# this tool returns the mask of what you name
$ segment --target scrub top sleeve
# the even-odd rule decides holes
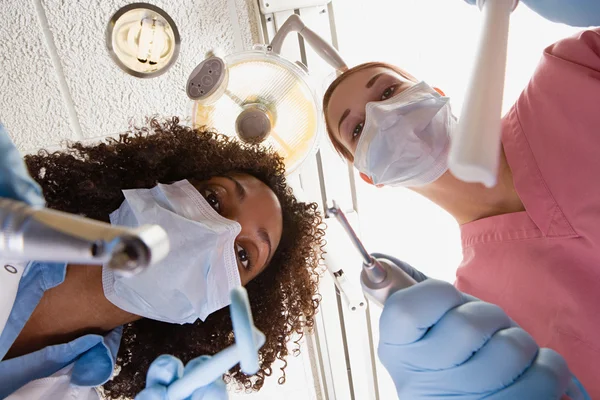
[[[588,69],[590,73],[595,73],[596,80],[600,77],[596,74],[600,74],[600,27],[586,30],[565,39],[561,40],[550,46],[546,49],[545,53],[549,53],[555,57],[571,62]]]
[[[537,168],[531,168],[532,173],[538,174],[561,210],[575,229],[580,221],[589,216],[590,206],[600,212],[600,186],[598,182],[600,172],[600,27],[581,32],[571,37],[562,40],[546,48],[539,64],[530,82],[515,105],[516,116],[515,131],[521,138],[518,153],[532,155]]]

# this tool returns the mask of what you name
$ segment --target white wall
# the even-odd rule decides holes
[[[0,8],[0,72],[0,119],[7,127],[19,149],[26,152],[36,150],[41,147],[58,145],[64,139],[76,140],[116,134],[126,129],[131,118],[138,120],[144,116],[156,114],[188,117],[190,107],[184,90],[188,75],[210,49],[219,48],[227,52],[246,49],[260,39],[256,2],[252,0],[152,0],[148,2],[165,10],[175,21],[181,35],[181,46],[179,58],[173,67],[163,75],[150,79],[139,79],[123,73],[111,59],[105,45],[105,30],[111,16],[121,7],[135,1],[119,0],[2,0]]]

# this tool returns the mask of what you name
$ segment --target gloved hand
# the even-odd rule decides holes
[[[577,27],[600,26],[600,1],[596,0],[519,0],[541,16],[551,21]],[[476,4],[476,0],[464,0],[468,3],[473,5]],[[485,0],[488,1],[496,1],[494,0]]]
[[[372,253],[371,255],[376,258],[381,259],[381,258],[389,261],[400,267],[400,268],[410,276],[417,282],[421,282],[429,278],[424,274],[406,262],[402,261],[395,257],[380,253]]]
[[[211,358],[208,356],[201,356],[192,360],[184,367],[182,362],[177,358],[170,355],[161,355],[153,362],[148,370],[146,388],[135,397],[135,400],[167,400],[167,387],[174,382],[184,376],[189,370]],[[219,379],[208,386],[197,389],[192,395],[186,399],[168,399],[171,400],[227,400],[228,397],[225,384],[223,380]]]
[[[41,189],[37,183],[31,178],[23,161],[21,155],[12,142],[3,125],[0,122],[0,197],[4,197],[13,199],[23,201],[31,205],[37,205],[44,206],[44,201]]]
[[[450,284],[432,279],[428,279],[391,295],[386,302],[380,320],[379,358],[390,374],[394,382],[400,399],[420,400],[451,397],[456,400],[472,400],[485,398],[490,400],[511,399],[559,399],[567,392],[572,376],[564,359],[551,349],[540,349],[531,336],[518,326],[498,307],[463,294]]]

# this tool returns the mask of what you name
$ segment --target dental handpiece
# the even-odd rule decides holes
[[[133,229],[111,225],[82,217],[41,207],[33,207],[22,202],[0,197],[0,258],[12,261],[26,261],[67,262],[75,264],[89,264],[106,265],[122,275],[131,275],[136,274],[165,257],[169,250],[169,242],[166,232],[158,225],[148,225]]]
[[[400,268],[388,260],[375,258],[369,254],[351,226],[343,212],[334,200],[333,206],[328,208],[328,213],[335,216],[347,233],[356,248],[363,258],[363,265],[360,278],[363,291],[370,299],[382,307],[385,302],[390,295],[397,291],[413,285],[417,282]]]

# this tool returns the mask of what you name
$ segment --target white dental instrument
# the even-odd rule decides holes
[[[230,311],[236,343],[226,348],[213,356],[207,361],[197,366],[185,374],[185,376],[171,384],[167,390],[167,399],[178,400],[189,398],[195,390],[211,384],[239,362],[243,372],[250,375],[255,374],[259,369],[259,362],[258,351],[265,342],[265,335],[254,326],[246,288],[238,287],[230,291],[231,298]]]
[[[335,216],[347,233],[355,247],[361,255],[363,259],[363,266],[360,279],[363,290],[366,295],[377,304],[382,307],[388,297],[395,292],[413,285],[417,282],[399,267],[387,260],[371,256],[367,251],[353,229],[343,212],[334,200],[333,205],[327,209],[328,214]]]
[[[448,162],[449,170],[458,178],[466,182],[478,182],[492,188],[496,183],[500,152],[501,116],[507,53],[507,45],[510,14],[518,4],[518,0],[477,0],[477,4],[484,16],[483,27],[478,47],[476,59],[460,117],[457,130],[451,140]]]

